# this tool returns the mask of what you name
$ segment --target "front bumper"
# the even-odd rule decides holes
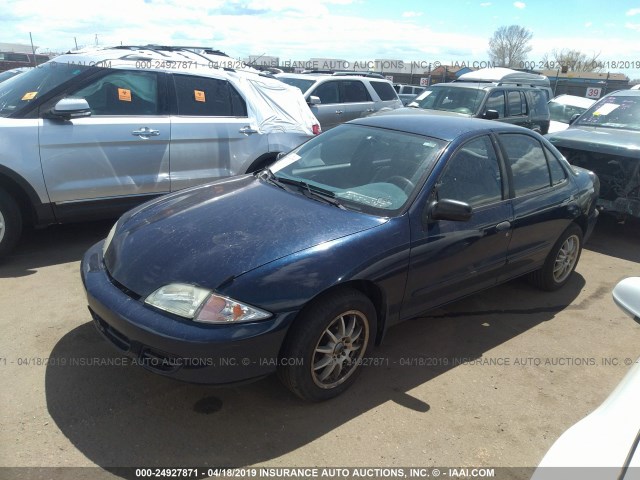
[[[145,305],[116,286],[107,274],[102,255],[102,241],[87,250],[81,264],[81,273],[90,311],[97,329],[118,350],[132,359],[134,363],[156,373],[195,383],[222,384],[240,382],[262,377],[274,372],[279,362],[278,355],[288,327],[297,312],[287,312],[259,322],[224,325],[208,325],[167,316]]]

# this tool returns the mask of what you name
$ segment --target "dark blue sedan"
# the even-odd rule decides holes
[[[338,395],[352,384],[372,349],[390,326],[462,297],[525,274],[540,288],[553,291],[568,282],[597,217],[598,180],[592,172],[570,166],[550,143],[531,130],[484,120],[424,115],[385,115],[348,122],[312,139],[258,174],[234,177],[172,194],[142,205],[121,217],[105,241],[92,246],[82,261],[82,276],[95,325],[107,340],[146,369],[187,381],[222,384],[258,378],[277,371],[286,386],[303,399],[322,400]]]

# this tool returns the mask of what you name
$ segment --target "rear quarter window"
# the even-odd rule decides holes
[[[391,84],[385,82],[381,82],[371,81],[371,84],[374,90],[382,101],[394,100],[398,99],[397,95]]]
[[[545,117],[549,116],[549,110],[548,106],[545,92],[536,90],[529,91],[531,100],[531,111],[533,116],[540,117]]]

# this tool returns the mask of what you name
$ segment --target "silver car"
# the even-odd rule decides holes
[[[317,74],[313,73],[291,74],[277,74],[276,78],[292,86],[299,88],[302,92],[313,113],[319,121],[324,131],[344,122],[369,115],[382,110],[389,110],[403,107],[402,103],[393,87],[392,83],[380,76],[354,75],[339,72],[332,74]]]
[[[271,163],[279,153],[289,151],[321,130],[299,91],[243,65],[229,65],[233,60],[217,52],[170,47],[147,46],[100,49],[63,55],[0,84],[0,252],[2,257],[18,242],[23,224],[37,225],[114,216],[152,197],[231,175],[253,172]]]

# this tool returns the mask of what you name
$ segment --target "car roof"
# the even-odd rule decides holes
[[[350,121],[346,124],[353,124],[392,129],[420,135],[424,135],[447,141],[451,141],[468,132],[486,133],[503,131],[507,132],[532,133],[531,130],[519,126],[482,119],[442,115],[417,110],[411,113],[396,113],[392,111]]]
[[[276,78],[287,78],[304,79],[314,81],[325,79],[352,80],[359,80],[366,79],[374,81],[379,81],[391,83],[388,79],[376,76],[360,75],[350,75],[339,71],[337,74],[321,73],[284,73],[275,75]]]
[[[147,45],[145,46],[132,46],[98,47],[71,51],[53,58],[51,61],[59,64],[80,65],[115,68],[130,68],[144,70],[155,70],[169,72],[179,72],[207,76],[212,73],[217,73],[224,77],[224,72],[231,72],[242,75],[258,75],[272,77],[272,74],[266,74],[238,60],[231,58],[222,52],[205,47],[175,47],[167,46]]]
[[[611,96],[627,96],[631,97],[640,96],[640,90],[633,90],[630,89],[626,90],[620,90],[612,92],[601,98],[605,98]]]
[[[511,90],[521,89],[522,90],[541,90],[535,87],[526,86],[511,84],[502,84],[498,85],[493,83],[477,82],[466,82],[449,82],[434,84],[425,88],[430,88],[435,87],[440,88],[444,87],[461,88],[483,90],[489,90],[501,88],[507,88]]]
[[[565,105],[584,108],[589,108],[596,100],[567,94],[563,94],[553,98],[548,102],[553,102]]]

